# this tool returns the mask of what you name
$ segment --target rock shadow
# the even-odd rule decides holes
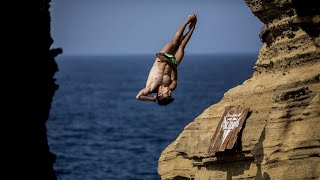
[[[254,147],[252,151],[252,154],[255,156],[254,161],[257,166],[256,180],[270,180],[270,178],[269,174],[265,172],[262,175],[262,170],[261,165],[263,161],[264,157],[263,142],[265,139],[265,127],[262,132],[258,142]]]

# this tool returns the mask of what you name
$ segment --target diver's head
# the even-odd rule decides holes
[[[159,105],[164,106],[169,104],[174,101],[174,99],[171,95],[171,91],[170,88],[162,85],[158,88],[157,98],[156,96],[157,100],[157,101]]]

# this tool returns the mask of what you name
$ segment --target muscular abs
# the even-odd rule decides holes
[[[156,59],[155,63],[151,69],[146,83],[146,87],[140,90],[136,97],[138,99],[144,101],[156,101],[155,97],[156,96],[152,97],[147,96],[152,93],[158,93],[158,88],[162,85],[169,87],[171,91],[175,89],[176,87],[177,74],[177,70],[173,70],[166,62],[161,62],[160,60]]]
[[[150,71],[146,85],[146,88],[150,88],[150,91],[153,92],[157,92],[158,87],[161,85],[163,85],[169,87],[172,83],[173,79],[176,79],[176,71],[172,71],[172,69],[168,64],[157,59],[154,64]]]

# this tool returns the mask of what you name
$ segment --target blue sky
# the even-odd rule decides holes
[[[51,15],[51,34],[54,40],[53,47],[62,47],[64,54],[71,55],[94,55],[117,54],[153,54],[161,49],[172,37],[174,33],[185,19],[188,14],[193,13],[198,13],[198,18],[197,28],[186,48],[186,53],[257,53],[262,45],[259,39],[258,34],[263,25],[258,18],[254,16],[249,8],[243,0],[137,0],[79,0],[75,1],[67,0],[52,0],[50,9]]]

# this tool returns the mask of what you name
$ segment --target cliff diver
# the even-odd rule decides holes
[[[172,91],[176,90],[177,84],[178,66],[181,62],[184,56],[184,50],[192,35],[195,29],[197,21],[197,14],[192,14],[187,16],[187,17],[183,23],[174,35],[172,40],[169,41],[160,51],[156,53],[155,61],[150,71],[147,79],[145,88],[141,89],[136,96],[136,99],[143,101],[153,102],[157,102],[161,106],[170,104],[174,99],[172,96]],[[184,34],[185,29],[188,25],[189,30]],[[147,95],[155,93],[157,94],[152,97]]]

